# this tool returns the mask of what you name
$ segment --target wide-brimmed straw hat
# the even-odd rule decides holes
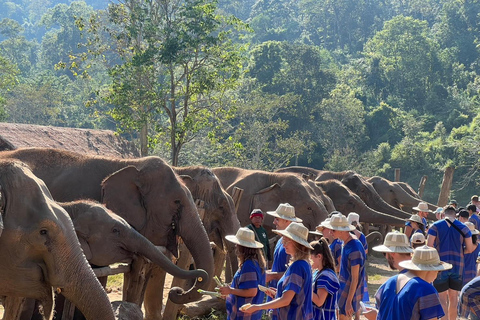
[[[236,235],[228,235],[224,237],[229,241],[242,246],[250,248],[264,248],[263,244],[257,241],[255,241],[255,236],[253,231],[248,228],[244,227],[238,229]]]
[[[412,259],[400,262],[399,265],[401,267],[409,270],[426,271],[441,271],[451,269],[453,265],[441,261],[438,253],[436,249],[425,245],[414,249],[413,255]]]
[[[302,222],[302,219],[296,217],[295,214],[295,208],[289,204],[287,203],[281,203],[277,208],[275,211],[267,211],[267,214],[279,218],[295,222]]]
[[[422,225],[423,226],[424,224],[422,219],[419,215],[415,214],[414,214],[408,219],[406,220],[408,221],[415,222]]]
[[[355,227],[348,222],[347,217],[340,213],[331,216],[330,221],[326,222],[325,221],[324,227],[330,229],[340,231],[352,231],[356,229]]]
[[[284,236],[298,243],[303,246],[304,246],[313,250],[313,247],[309,244],[308,240],[307,242],[309,232],[308,230],[303,224],[294,222],[290,224],[289,224],[285,230],[272,230],[273,232],[282,236]]]
[[[428,204],[425,202],[420,202],[418,205],[418,206],[411,208],[414,210],[424,212],[433,212],[428,208]]]
[[[479,234],[479,230],[476,229],[474,224],[473,223],[468,221],[469,222],[465,222],[464,224],[469,227],[470,231],[471,231],[472,235],[477,235]]]
[[[395,231],[393,232],[388,232],[385,238],[383,245],[373,247],[373,251],[388,253],[412,253],[413,249],[410,246],[407,236],[403,233]]]

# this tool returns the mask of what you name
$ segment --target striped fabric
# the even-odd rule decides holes
[[[340,285],[338,305],[341,314],[346,314],[345,310],[346,302],[352,279],[351,270],[353,266],[359,265],[359,269],[358,282],[352,302],[354,313],[360,308],[360,302],[362,299],[364,290],[365,266],[366,255],[363,246],[360,241],[356,239],[353,239],[344,244],[342,249],[340,271],[339,277]]]
[[[378,311],[377,320],[385,320],[426,319],[439,318],[445,315],[437,292],[432,284],[428,283],[420,278],[415,277],[408,281],[402,289],[397,293],[396,289],[398,277],[397,275],[387,280],[378,290],[375,297]]]
[[[434,247],[438,250],[441,261],[443,261],[452,264],[452,269],[450,270],[440,272],[438,277],[440,278],[442,272],[447,272],[451,274],[457,274],[462,276],[464,267],[464,256],[463,249],[465,242],[463,237],[460,232],[443,219],[434,223],[429,230],[428,234],[436,237],[434,244]],[[466,238],[471,238],[471,233],[468,227],[458,220],[454,220],[453,223],[462,231]]]
[[[475,227],[475,229],[479,230],[480,224],[480,217],[477,215],[479,214],[473,213],[472,216],[469,217],[469,221],[473,223]]]
[[[458,314],[463,317],[467,317],[468,313],[471,312],[480,318],[480,277],[476,277],[464,286],[460,294],[459,304],[458,309]]]
[[[338,266],[339,257],[341,256],[341,252],[343,243],[343,241],[339,239],[334,239],[330,245],[329,246],[330,249],[332,253],[333,257],[335,261],[335,265]]]
[[[261,269],[257,261],[250,260],[246,260],[240,269],[235,274],[231,287],[238,289],[243,289],[258,288],[258,285],[265,285],[265,274]],[[239,308],[246,303],[258,304],[263,303],[264,297],[265,294],[261,291],[259,289],[255,297],[248,298],[229,294],[226,299],[227,319],[257,320],[261,319],[262,311],[258,311],[251,314],[247,314],[240,311]]]
[[[464,262],[465,260],[463,275],[463,283],[464,285],[476,277],[477,267],[477,263],[476,261],[479,255],[480,249],[480,245],[474,243],[475,249],[472,253],[468,253],[464,255]]]
[[[320,271],[315,271],[313,275],[313,293],[316,295],[319,289],[323,289],[327,291],[328,295],[323,305],[318,307],[314,302],[313,305],[313,314],[315,320],[333,320],[337,318],[335,312],[337,304],[337,293],[339,289],[339,281],[336,274],[333,270],[329,269],[324,269]]]
[[[282,243],[282,239],[278,240],[275,247],[274,252],[273,262],[271,271],[274,272],[284,272],[287,270],[289,259],[290,261],[290,255],[287,254],[284,247]],[[273,280],[269,282],[269,286],[273,287],[277,287],[278,280]],[[272,299],[267,299],[270,300]]]
[[[304,260],[297,260],[292,263],[278,283],[276,299],[280,297],[287,291],[291,290],[295,292],[295,294],[289,306],[276,309],[273,309],[272,320],[282,320],[301,319],[308,320],[313,318],[312,295],[312,274],[310,264]]]

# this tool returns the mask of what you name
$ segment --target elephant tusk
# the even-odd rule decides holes
[[[156,248],[162,252],[164,254],[168,253],[167,252],[167,250],[165,246],[156,246]]]

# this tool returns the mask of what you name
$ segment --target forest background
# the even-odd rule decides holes
[[[380,175],[393,181],[395,168],[401,168],[401,179],[417,189],[421,176],[428,175],[424,198],[436,204],[445,167],[455,167],[452,195],[464,206],[479,187],[480,115],[480,0],[218,0],[128,0],[118,1],[0,0],[0,121],[45,125],[115,130],[138,145],[143,155],[159,155],[174,165],[236,166],[251,169],[271,170],[288,165],[299,165],[335,171],[353,170],[365,176]]]

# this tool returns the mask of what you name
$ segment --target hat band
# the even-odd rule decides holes
[[[435,257],[433,257],[429,259],[421,259],[421,260],[414,256],[412,259],[412,261],[414,264],[427,265],[439,265],[441,262],[439,258]]]
[[[388,246],[401,247],[409,247],[409,244],[407,244],[403,242],[398,242],[385,240],[384,245],[388,247]]]

